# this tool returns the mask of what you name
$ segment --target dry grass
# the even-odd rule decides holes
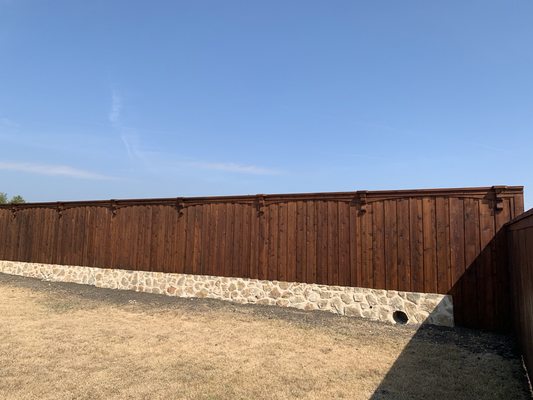
[[[520,361],[512,351],[508,338],[474,332],[430,329],[420,331],[328,315],[254,306],[239,306],[214,301],[173,299],[160,296],[105,290],[73,285],[53,284],[2,275],[0,281],[0,399],[277,399],[301,398],[310,399],[378,399],[385,398],[524,399],[528,397]]]

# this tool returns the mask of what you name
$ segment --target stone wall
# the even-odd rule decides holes
[[[181,297],[211,298],[241,303],[249,303],[290,307],[306,310],[321,310],[351,317],[358,317],[392,323],[420,324],[425,323],[448,326],[453,326],[453,308],[451,296],[446,295],[323,285],[222,277],[111,269],[4,261],[0,261],[0,272],[8,274],[32,277],[50,281],[70,282],[97,286],[97,287],[145,292]]]

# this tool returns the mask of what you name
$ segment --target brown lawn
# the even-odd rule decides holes
[[[431,328],[415,329],[340,317],[318,312],[312,313],[272,307],[235,305],[218,301],[177,299],[169,297],[101,289],[71,284],[58,284],[0,274],[0,399],[9,399],[379,399],[530,399],[521,361],[508,337],[472,331]]]

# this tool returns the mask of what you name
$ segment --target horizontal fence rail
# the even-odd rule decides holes
[[[523,212],[523,187],[499,187],[478,188],[270,195],[44,203],[0,206],[0,259],[16,261],[239,277],[446,294],[453,295],[456,322],[461,325],[498,329],[508,329],[508,279],[504,268],[500,268],[506,249],[505,241],[497,240],[497,233],[505,223]]]

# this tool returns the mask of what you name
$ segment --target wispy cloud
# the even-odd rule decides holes
[[[119,91],[113,90],[111,94],[111,107],[108,115],[108,119],[111,125],[117,132],[131,161],[135,161],[140,160],[146,163],[147,159],[140,147],[140,138],[133,130],[125,127],[121,121],[121,114],[123,106],[123,100]]]
[[[150,161],[150,155],[153,154],[142,149],[139,135],[132,133],[121,132],[120,137],[125,147],[130,160],[135,161],[143,161],[144,165],[148,167],[152,164]]]
[[[512,153],[513,151],[506,148],[493,146],[475,142],[470,142],[471,145],[475,147],[495,153]]]
[[[36,164],[32,163],[6,162],[0,162],[0,170],[22,172],[35,174],[53,176],[61,176],[80,179],[102,180],[114,179],[111,177],[72,167],[65,165]]]
[[[188,162],[183,162],[184,165],[196,168],[203,169],[221,171],[237,173],[243,174],[264,175],[276,175],[281,173],[280,171],[272,169],[257,166],[253,165],[245,165],[236,163],[228,162],[208,162],[190,161]]]
[[[111,109],[109,113],[108,118],[113,127],[118,128],[120,127],[120,118],[122,107],[122,98],[119,92],[115,90],[113,90],[111,98]]]
[[[161,171],[180,170],[184,168],[218,171],[242,174],[261,175],[275,175],[281,173],[279,171],[254,165],[248,165],[232,162],[212,162],[200,160],[192,160],[185,157],[180,157],[156,150],[152,149],[147,150],[142,145],[142,139],[135,129],[125,126],[122,121],[121,115],[123,108],[123,98],[119,91],[113,90],[111,94],[111,106],[108,117],[109,122],[120,138],[128,156],[131,161],[141,165],[145,168],[155,173],[160,173]]]
[[[0,126],[1,126],[9,128],[18,128],[19,126],[19,124],[12,120],[6,117],[0,117]]]
[[[134,157],[135,150],[134,145],[130,144],[130,141],[127,135],[123,134],[120,134],[120,138],[123,143],[125,147],[127,152],[130,159],[133,159]]]

